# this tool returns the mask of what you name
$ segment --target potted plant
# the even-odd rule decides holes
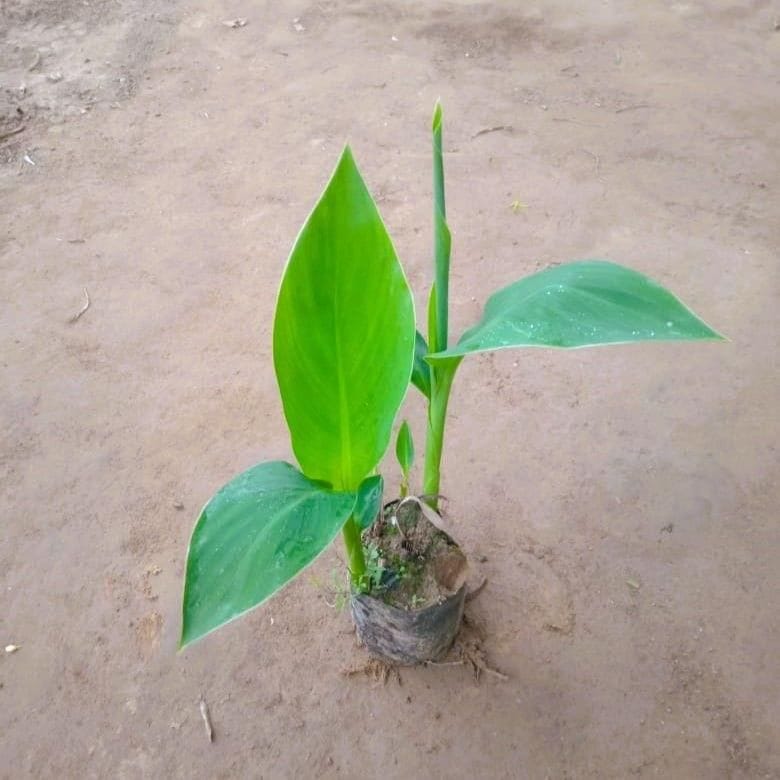
[[[453,342],[448,327],[450,236],[445,213],[441,107],[437,104],[433,117],[434,209],[434,277],[429,299],[426,340],[416,327],[412,294],[390,238],[349,148],[345,148],[329,181],[296,240],[283,275],[274,318],[273,359],[284,411],[298,467],[279,461],[260,463],[232,480],[206,504],[193,530],[186,563],[181,646],[187,645],[262,603],[314,561],[341,531],[347,555],[352,611],[358,633],[372,654],[393,662],[414,663],[432,660],[448,650],[462,618],[465,560],[438,512],[440,469],[449,397],[458,366],[466,355],[512,347],[573,348],[644,341],[717,340],[722,338],[662,286],[633,270],[602,260],[586,260],[550,267],[501,289],[488,299],[481,320]],[[391,440],[393,426],[410,382],[425,396],[428,410],[421,496],[408,495],[414,449],[408,424],[401,424],[395,446],[403,476],[400,499],[382,507],[384,484],[377,470]]]

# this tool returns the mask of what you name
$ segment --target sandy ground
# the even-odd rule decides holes
[[[0,0],[0,362],[0,643],[21,647],[0,657],[0,777],[162,778],[775,778],[780,777],[778,366],[779,119],[780,34],[770,2],[425,2],[204,0]],[[326,587],[342,553],[337,546],[274,601],[181,654],[176,654],[182,569],[188,536],[199,508],[218,486],[259,459],[291,457],[271,367],[270,324],[278,280],[294,236],[349,137],[418,293],[428,286],[431,208],[428,122],[437,96],[445,103],[449,216],[454,236],[452,318],[458,330],[473,322],[490,290],[552,262],[597,255],[624,262],[665,282],[732,340],[728,344],[642,346],[570,353],[510,352],[465,361],[453,398],[443,486],[460,540],[490,584],[468,610],[485,629],[490,660],[511,679],[474,682],[464,667],[417,669],[384,687],[341,673],[362,663],[347,616],[329,607]],[[202,694],[209,705],[217,740],[207,742],[197,705]],[[74,324],[86,288],[92,305]],[[249,23],[233,30],[222,23],[238,16]]]

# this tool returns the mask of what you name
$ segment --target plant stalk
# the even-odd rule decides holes
[[[359,587],[365,574],[366,567],[362,544],[360,528],[354,516],[350,516],[343,527],[342,531],[348,558],[348,565],[351,581],[354,586]]]
[[[442,133],[442,107],[437,102],[432,124],[433,138],[434,250],[434,282],[429,300],[428,323],[428,340],[430,352],[440,352],[448,349],[448,297],[450,262],[450,234],[446,219]],[[431,367],[431,390],[428,405],[423,491],[427,502],[434,510],[438,510],[438,498],[440,490],[440,474],[446,416],[452,382],[461,358],[454,358]]]
[[[438,498],[440,491],[440,474],[446,416],[452,384],[460,359],[453,359],[452,362],[434,368],[431,373],[431,397],[428,407],[428,422],[426,434],[426,439],[423,492],[426,497],[426,501],[434,510],[438,510]]]

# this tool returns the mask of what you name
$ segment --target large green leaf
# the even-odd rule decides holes
[[[586,260],[553,267],[525,278],[499,291],[489,298],[481,321],[463,334],[456,346],[428,356],[427,360],[435,365],[449,358],[473,353],[520,346],[570,348],[644,341],[721,340],[721,336],[704,323],[670,292],[652,280],[632,270],[607,261]]]
[[[183,603],[183,620],[180,644],[184,646],[237,617],[266,600],[313,561],[333,540],[351,513],[355,502],[355,494],[334,492],[322,484],[308,479],[289,463],[274,461],[257,465],[235,478],[220,490],[203,509],[193,532],[188,552]]]
[[[294,452],[306,476],[326,481],[342,490],[354,491],[379,462],[389,445],[393,421],[410,382],[415,344],[415,327],[413,303],[407,281],[375,204],[347,146],[328,185],[302,229],[288,261],[278,298],[274,329],[274,363]]]

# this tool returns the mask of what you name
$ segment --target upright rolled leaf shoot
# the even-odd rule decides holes
[[[409,480],[410,474],[414,461],[414,447],[412,434],[409,425],[405,419],[399,429],[396,444],[396,454],[402,473],[402,478],[400,490],[401,497],[406,497],[409,492]]]
[[[443,112],[440,104],[437,101],[432,122],[433,150],[434,240],[434,281],[435,297],[433,301],[435,308],[434,328],[429,333],[429,342],[436,351],[446,350],[448,343],[448,313],[451,240],[450,232],[446,220],[446,213],[442,137]]]
[[[450,268],[451,236],[446,220],[446,213],[443,156],[443,114],[441,106],[437,101],[432,122],[433,171],[434,282],[431,288],[428,305],[429,351],[435,353],[446,350],[449,342],[448,329],[449,276]],[[441,461],[446,413],[452,380],[458,361],[451,361],[447,367],[431,364],[430,382],[425,449],[424,490],[428,502],[434,510],[438,509],[438,499]]]

